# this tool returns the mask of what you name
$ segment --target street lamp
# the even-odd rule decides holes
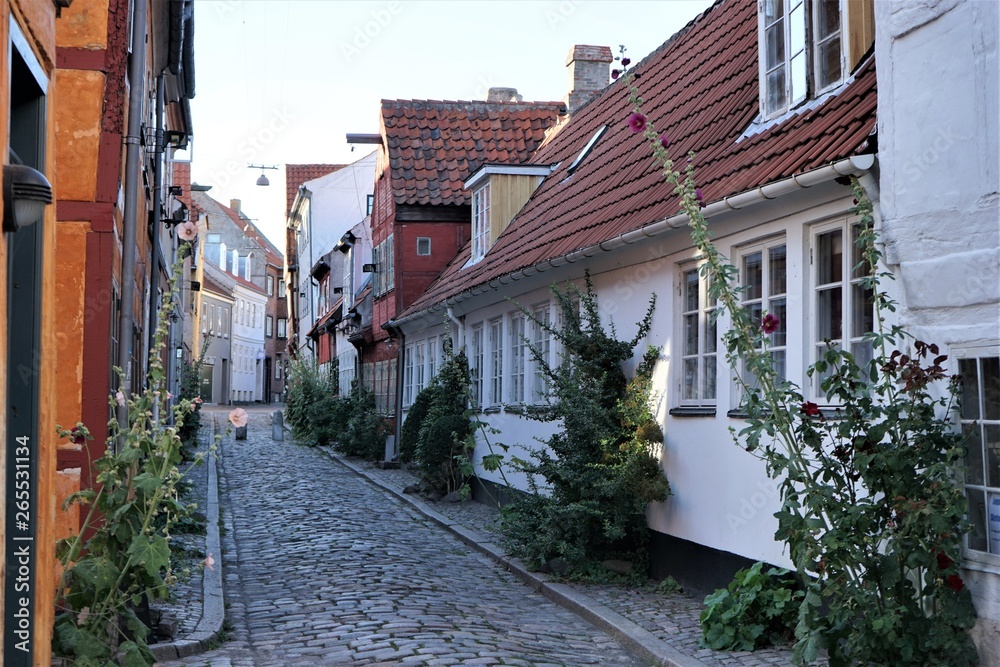
[[[247,164],[251,168],[258,168],[262,170],[260,177],[257,179],[256,184],[258,186],[269,186],[269,181],[264,173],[264,170],[269,169],[277,170],[279,168],[276,166],[258,165],[251,164]]]

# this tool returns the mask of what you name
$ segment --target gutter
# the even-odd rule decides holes
[[[678,213],[672,217],[651,223],[609,239],[504,275],[445,299],[421,311],[389,321],[396,329],[408,322],[446,307],[450,318],[454,306],[477,295],[496,290],[502,286],[542,272],[592,257],[603,251],[607,252],[684,227],[690,222],[686,213]],[[840,178],[851,175],[864,177],[874,165],[875,154],[864,154],[841,160],[821,168],[749,190],[709,204],[702,209],[702,214],[705,219],[732,211],[736,211]]]

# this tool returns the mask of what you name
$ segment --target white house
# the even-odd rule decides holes
[[[875,2],[808,3],[794,13],[791,0],[775,0],[767,14],[751,2],[718,2],[635,67],[649,119],[681,160],[691,150],[705,209],[718,248],[738,267],[747,307],[777,314],[782,322],[773,343],[785,377],[799,385],[808,399],[823,404],[826,399],[806,373],[828,339],[862,357],[868,353],[860,337],[872,327],[871,304],[855,272],[853,198],[845,177],[858,176],[875,205],[894,297],[900,302],[899,321],[920,338],[949,348],[953,370],[978,377],[980,412],[965,419],[980,435],[967,486],[974,529],[968,544],[965,573],[981,619],[977,639],[988,664],[1000,664],[1000,523],[987,508],[1000,501],[1000,228],[998,224],[998,3],[955,0],[947,3]],[[755,560],[788,565],[788,555],[774,537],[780,498],[762,463],[735,445],[728,430],[742,428],[738,391],[719,347],[726,319],[716,322],[679,203],[656,169],[646,142],[625,124],[631,110],[619,80],[585,105],[524,165],[485,165],[465,181],[473,197],[472,241],[413,305],[390,324],[404,335],[402,406],[404,411],[440,364],[440,341],[446,329],[469,356],[476,400],[506,445],[534,447],[551,427],[522,418],[519,407],[538,400],[538,380],[524,337],[556,358],[558,351],[514,304],[545,318],[556,312],[548,286],[592,275],[602,316],[629,339],[652,294],[659,298],[647,342],[662,352],[655,371],[656,413],[666,436],[660,459],[674,495],[648,510],[654,575],[673,574],[697,590],[727,583],[734,569]],[[811,30],[795,30],[794,20],[811,20]],[[486,481],[502,482],[494,472],[477,471]],[[475,458],[489,453],[481,441]]]
[[[232,331],[232,367],[230,387],[233,402],[242,403],[263,401],[265,327],[265,308],[267,300],[266,292],[244,278],[237,276],[235,280]]]

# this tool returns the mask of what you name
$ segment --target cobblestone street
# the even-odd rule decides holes
[[[251,411],[247,441],[223,438],[220,473],[228,641],[215,650],[170,665],[258,666],[302,664],[317,665],[636,665],[641,664],[604,633],[540,595],[430,521],[329,458],[321,451],[271,439],[271,412]],[[210,413],[224,429],[224,412]]]

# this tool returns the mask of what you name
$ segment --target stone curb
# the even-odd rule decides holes
[[[152,645],[150,649],[158,662],[166,662],[190,657],[214,648],[222,629],[225,617],[225,608],[222,578],[222,556],[219,529],[219,502],[217,456],[210,454],[207,461],[208,471],[207,505],[206,512],[206,552],[216,557],[213,569],[203,568],[203,603],[202,614],[193,632],[172,642]],[[214,442],[216,426],[213,415],[210,442]]]
[[[589,596],[567,585],[551,581],[547,575],[530,571],[519,559],[509,557],[500,547],[481,534],[440,514],[421,499],[398,491],[327,448],[320,448],[328,457],[407,504],[457,537],[460,541],[484,554],[502,566],[535,591],[540,593],[553,602],[574,613],[608,634],[627,650],[646,663],[663,667],[708,667],[702,661],[682,653],[640,626],[596,601]]]

